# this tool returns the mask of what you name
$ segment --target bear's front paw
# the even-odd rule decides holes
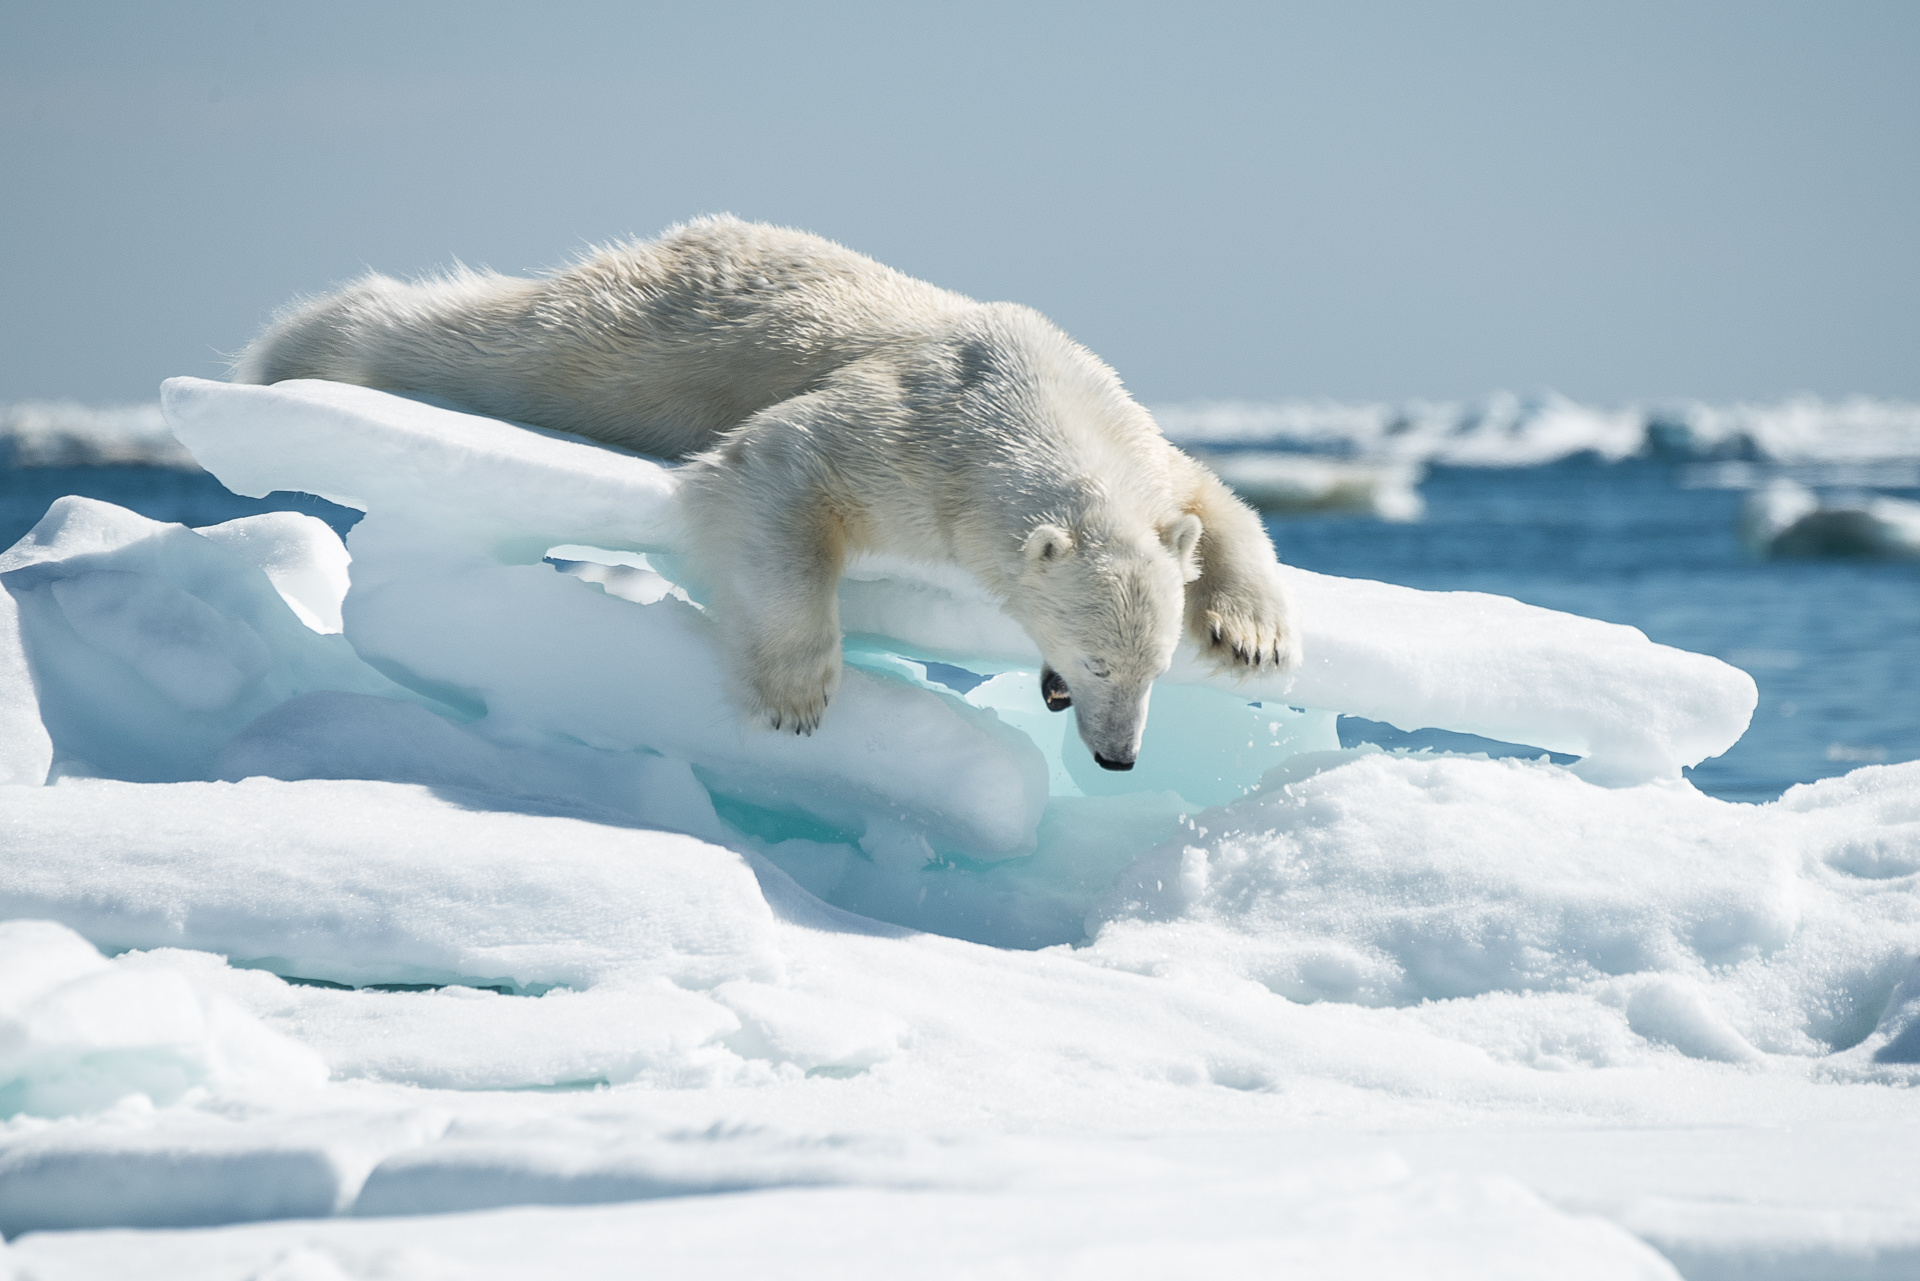
[[[762,667],[753,681],[752,717],[762,728],[809,736],[817,729],[840,682],[841,662],[837,643],[831,653],[797,661],[793,659]]]
[[[1190,616],[1192,634],[1203,655],[1221,670],[1240,673],[1282,673],[1293,669],[1299,662],[1299,641],[1284,600],[1276,591],[1256,594],[1220,593],[1194,603]]]

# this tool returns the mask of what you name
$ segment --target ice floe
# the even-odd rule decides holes
[[[1678,460],[1752,460],[1789,464],[1908,464],[1920,459],[1920,404],[1859,398],[1831,402],[1802,397],[1768,405],[1709,405],[1700,403],[1608,409],[1584,405],[1554,394],[1524,398],[1501,392],[1476,402],[1345,403],[1296,401],[1269,404],[1226,402],[1156,407],[1155,414],[1171,438],[1190,446],[1261,445],[1351,458],[1468,466],[1535,466],[1582,453],[1613,461],[1636,456]]]
[[[1782,558],[1866,558],[1903,559],[1920,558],[1920,503],[1883,495],[1840,492],[1821,497],[1792,478],[1780,477],[1755,490],[1742,506],[1740,535],[1749,547],[1763,555]]]
[[[98,408],[69,401],[36,401],[0,406],[0,465],[11,467],[51,467],[109,465],[133,465],[198,470],[190,453],[171,435],[157,403]]]
[[[1739,738],[1755,701],[1745,674],[1617,627],[1474,593],[1432,593],[1289,571],[1309,658],[1292,683],[1225,683],[1185,656],[1156,692],[1140,768],[1102,772],[1040,699],[1032,645],[964,575],[868,559],[842,584],[848,678],[821,734],[804,741],[753,735],[732,712],[696,585],[679,580],[671,466],[379,392],[303,382],[260,389],[178,380],[167,388],[170,421],[201,462],[235,491],[304,490],[366,511],[344,542],[307,517],[261,516],[197,531],[63,498],[0,566],[0,811],[0,1227],[0,1275],[198,1278],[570,1275],[781,1275],[976,1274],[1676,1277],[1898,1274],[1920,1259],[1910,1088],[1920,1080],[1920,764],[1861,769],[1754,807],[1701,796],[1680,772]],[[1566,753],[1578,763],[1339,747],[1340,713]]]
[[[82,936],[52,920],[14,919],[0,922],[0,1115],[54,1116],[96,1112],[132,1096],[159,1106],[174,1103],[191,1092],[259,1084],[273,1090],[317,1086],[328,1071],[316,1052],[269,1031],[227,999],[201,989],[178,970],[114,967]]]
[[[1356,513],[1393,521],[1416,521],[1426,508],[1418,490],[1423,470],[1419,464],[1357,462],[1276,451],[1238,450],[1198,454],[1202,461],[1233,488],[1239,496],[1262,511],[1280,516],[1319,513]]]

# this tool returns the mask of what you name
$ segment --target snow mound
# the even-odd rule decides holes
[[[1607,791],[1545,763],[1359,752],[1333,767],[1290,780],[1282,766],[1265,792],[1194,817],[1194,828],[1127,871],[1089,922],[1089,959],[1145,973],[1175,972],[1252,981],[1291,1000],[1427,1007],[1427,1018],[1476,1024],[1459,1034],[1524,1061],[1597,1064],[1618,1061],[1638,1038],[1699,1058],[1747,1063],[1767,1054],[1822,1055],[1871,1042],[1882,1063],[1900,1059],[1913,1013],[1901,984],[1920,949],[1920,908],[1910,890],[1920,870],[1920,763],[1880,768],[1793,789],[1778,803],[1758,807],[1720,802],[1677,783]],[[1575,1002],[1500,1005],[1506,1026],[1463,998],[1546,992],[1577,994]]]
[[[328,1072],[317,1053],[271,1032],[225,998],[200,989],[177,972],[148,971],[111,964],[76,931],[48,920],[0,920],[0,1116],[63,1116],[94,1112],[131,1099],[163,1107],[196,1090],[262,1085],[276,1089],[318,1086]]]
[[[620,972],[692,984],[774,976],[768,908],[741,856],[683,835],[497,809],[485,796],[386,783],[341,781],[188,783],[157,791],[119,782],[78,779],[10,794],[0,840],[9,871],[0,890],[0,917],[53,917],[109,950],[191,947],[301,978],[351,985],[378,983],[453,984],[536,992],[559,986],[584,988]]]

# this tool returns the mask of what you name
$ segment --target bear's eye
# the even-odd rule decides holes
[[[1084,669],[1092,676],[1099,679],[1108,679],[1111,671],[1103,660],[1092,658],[1084,658],[1080,661]]]

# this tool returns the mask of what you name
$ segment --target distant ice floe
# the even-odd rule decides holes
[[[105,465],[141,465],[193,471],[200,470],[189,452],[170,433],[158,403],[115,407],[89,407],[73,401],[39,401],[0,406],[0,467],[59,467]]]
[[[1877,465],[1920,461],[1920,404],[1857,398],[1834,402],[1802,397],[1772,405],[1716,406],[1698,403],[1601,409],[1550,394],[1526,399],[1502,392],[1476,402],[1345,403],[1322,401],[1198,403],[1155,407],[1156,418],[1172,440],[1197,449],[1265,447],[1361,460],[1472,466],[1532,467],[1583,453],[1611,461],[1640,456],[1687,461],[1721,460],[1794,464]]]
[[[1343,513],[1369,515],[1391,521],[1416,521],[1424,514],[1425,504],[1417,489],[1424,470],[1419,464],[1358,462],[1273,451],[1243,450],[1218,453],[1196,452],[1196,456],[1249,503],[1265,513],[1280,515]]]
[[[1755,553],[1780,558],[1920,559],[1920,503],[1881,495],[1841,492],[1821,497],[1797,481],[1783,476],[1752,492],[1743,506],[1740,523],[1742,539]]]

